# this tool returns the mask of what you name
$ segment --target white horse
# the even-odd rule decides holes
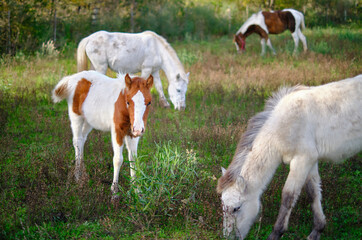
[[[154,78],[155,87],[159,94],[161,105],[165,107],[170,107],[164,94],[160,77],[159,70],[162,69],[165,73],[169,82],[168,91],[171,101],[176,109],[180,110],[186,108],[186,95],[189,73],[186,74],[183,66],[174,50],[164,38],[151,31],[147,31],[140,33],[126,33],[99,31],[81,40],[78,46],[77,53],[77,58],[78,72],[87,69],[87,55],[90,60],[92,69],[105,74],[108,67],[114,71],[119,72],[137,73],[141,71],[141,77],[145,78],[152,74]]]
[[[262,50],[261,55],[265,55],[265,42],[275,56],[276,53],[272,45],[268,34],[280,34],[286,30],[290,30],[295,44],[294,53],[297,53],[298,44],[300,39],[303,44],[304,51],[307,51],[307,44],[305,36],[302,34],[301,29],[305,29],[304,16],[301,12],[293,9],[285,9],[281,11],[273,11],[269,12],[265,11],[261,11],[252,15],[240,28],[236,33],[234,37],[234,41],[238,52],[245,50],[245,39],[250,35],[254,33],[258,34],[261,38],[261,42]]]
[[[335,162],[340,162],[362,150],[362,74],[356,77],[315,87],[298,86],[290,88],[283,88],[273,95],[266,103],[265,111],[258,114],[249,120],[247,129],[240,141],[233,159],[227,170],[223,169],[223,176],[219,179],[217,190],[221,195],[224,218],[224,236],[233,236],[232,232],[235,231],[236,236],[241,239],[245,238],[259,211],[261,195],[266,188],[280,163],[290,164],[290,170],[282,194],[281,205],[276,223],[268,239],[279,239],[287,229],[289,218],[292,210],[304,185],[308,194],[312,201],[312,207],[314,218],[314,227],[308,239],[319,239],[326,223],[321,204],[321,196],[320,177],[318,171],[318,162],[324,160]]]
[[[118,180],[120,168],[123,162],[122,149],[125,141],[131,168],[131,177],[135,178],[134,164],[134,160],[137,153],[137,148],[140,136],[144,133],[151,102],[151,96],[150,89],[153,83],[153,79],[152,74],[147,80],[137,77],[132,78],[128,75],[119,75],[117,79],[110,78],[96,71],[84,71],[73,75],[65,77],[57,84],[52,93],[53,101],[56,102],[66,99],[68,103],[68,110],[73,136],[73,143],[75,150],[76,165],[75,170],[75,177],[77,181],[81,180],[84,171],[83,154],[84,144],[90,131],[94,128],[99,130],[111,132],[114,155],[113,159],[114,171],[113,181],[111,189],[114,194],[118,192]]]

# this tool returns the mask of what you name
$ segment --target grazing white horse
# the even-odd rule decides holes
[[[114,155],[113,159],[114,171],[113,183],[111,189],[114,194],[118,192],[118,181],[120,168],[123,162],[122,149],[125,141],[131,168],[131,177],[135,178],[134,163],[134,159],[137,154],[137,148],[140,136],[144,133],[151,102],[151,96],[150,89],[153,83],[153,78],[151,74],[147,80],[137,77],[131,78],[128,74],[124,75],[119,75],[117,79],[110,78],[96,71],[84,71],[70,76],[65,77],[57,84],[52,93],[53,101],[56,102],[66,99],[68,103],[68,110],[73,136],[73,143],[75,150],[76,165],[75,170],[75,177],[77,181],[81,180],[84,169],[83,154],[84,144],[90,131],[94,128],[99,130],[111,132]]]
[[[155,87],[159,94],[161,105],[165,107],[170,107],[164,94],[160,77],[159,70],[162,69],[165,73],[169,82],[168,93],[175,109],[180,110],[186,108],[186,95],[189,73],[186,74],[184,68],[175,51],[164,38],[151,31],[147,31],[140,33],[127,33],[99,31],[81,40],[78,46],[77,55],[78,72],[87,70],[87,55],[91,63],[93,69],[106,75],[107,67],[116,72],[136,73],[141,72],[141,77],[145,78],[152,74],[154,78]]]
[[[326,223],[321,204],[321,196],[320,177],[318,171],[318,161],[340,162],[362,150],[362,74],[356,77],[315,87],[298,86],[290,88],[283,88],[274,94],[266,103],[265,110],[259,113],[249,120],[247,129],[240,141],[233,159],[227,170],[223,169],[223,176],[219,179],[217,190],[221,195],[224,220],[224,236],[236,236],[241,239],[245,238],[259,211],[261,195],[268,185],[278,166],[282,163],[290,164],[290,170],[282,192],[281,205],[276,223],[268,239],[279,239],[287,229],[289,218],[292,210],[304,185],[310,198],[314,217],[314,223],[313,230],[307,239],[319,239]]]
[[[300,12],[296,10],[292,9],[285,9],[281,11],[273,11],[269,12],[265,11],[261,11],[252,15],[240,28],[237,32],[234,37],[234,41],[238,52],[245,50],[245,39],[250,35],[254,33],[258,34],[261,38],[261,42],[262,50],[261,55],[265,55],[265,42],[275,56],[276,53],[270,41],[269,34],[278,34],[282,33],[286,30],[290,30],[295,44],[294,53],[297,53],[298,44],[300,39],[303,45],[304,51],[307,51],[307,45],[306,38],[300,30],[305,28],[304,15]]]

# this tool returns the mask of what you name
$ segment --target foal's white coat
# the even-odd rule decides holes
[[[112,143],[114,154],[113,160],[114,168],[114,172],[112,188],[113,193],[118,192],[118,183],[119,173],[123,160],[122,149],[123,151],[123,143],[120,145],[117,141],[117,136],[115,122],[115,104],[121,93],[124,93],[126,88],[125,79],[125,75],[119,74],[117,79],[110,78],[96,71],[83,71],[70,76],[65,77],[57,84],[52,93],[53,102],[59,102],[65,98],[68,103],[68,110],[73,136],[73,143],[75,150],[76,161],[75,176],[78,182],[81,178],[84,170],[83,155],[84,145],[88,135],[92,128],[104,131],[111,131]],[[135,157],[137,154],[137,149],[139,138],[145,130],[144,121],[144,114],[146,109],[145,98],[140,90],[132,97],[134,110],[134,120],[131,129],[132,137],[128,134],[124,136],[123,141],[125,141],[128,152],[128,155],[131,167],[131,176],[133,179],[135,175],[134,166]],[[82,106],[82,114],[80,115],[73,111],[73,101],[76,88],[78,84],[83,78],[92,84]],[[58,94],[63,87],[65,89],[62,94]]]
[[[296,53],[298,48],[299,40],[301,40],[303,45],[304,51],[308,50],[307,49],[307,45],[306,38],[301,31],[301,29],[305,29],[304,15],[300,12],[294,9],[284,9],[281,11],[286,11],[290,12],[293,16],[295,20],[295,30],[292,34],[293,39],[295,44],[294,50],[294,54]],[[248,29],[251,25],[257,25],[261,27],[268,35],[269,31],[265,23],[265,19],[263,13],[262,15],[262,11],[257,12],[259,13],[252,14],[252,16],[246,20],[236,33],[236,35],[240,33],[244,34]],[[276,54],[275,50],[272,45],[269,37],[267,41],[263,38],[262,37],[261,42],[262,50],[261,55],[264,55],[266,50],[265,45],[266,44],[274,54]],[[239,51],[240,50],[238,44],[235,43],[237,51]]]
[[[306,87],[300,86],[290,90],[283,89],[277,93],[267,102],[265,110],[249,121],[248,128],[241,140],[232,162],[227,170],[223,170],[223,176],[219,179],[218,191],[222,193],[222,199],[224,218],[224,235],[229,236],[234,230],[237,237],[244,239],[254,221],[260,206],[260,197],[280,163],[290,164],[290,171],[282,192],[282,204],[273,231],[268,239],[279,239],[287,229],[290,213],[304,185],[308,194],[312,200],[312,208],[314,216],[314,229],[307,239],[318,239],[325,225],[325,217],[322,210],[321,203],[320,177],[318,171],[318,161],[330,161],[338,163],[362,150],[362,74],[356,77],[335,82],[316,87]]]
[[[189,73],[186,74],[183,66],[174,50],[164,38],[151,31],[147,31],[140,33],[127,33],[99,31],[81,40],[78,47],[77,54],[78,71],[82,71],[87,69],[87,55],[93,67],[97,71],[105,74],[108,67],[116,72],[120,72],[137,73],[141,71],[141,77],[145,78],[152,74],[154,78],[155,87],[159,94],[161,103],[164,107],[168,107],[169,105],[164,94],[160,77],[159,70],[162,69],[165,73],[169,82],[168,91],[171,101],[176,109],[180,110],[186,108],[186,95]]]

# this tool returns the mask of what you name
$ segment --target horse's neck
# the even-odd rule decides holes
[[[264,137],[263,143],[256,144],[252,147],[252,151],[249,153],[243,166],[241,172],[242,177],[244,178],[247,183],[249,188],[255,191],[260,191],[260,195],[264,190],[271,180],[275,172],[281,161],[280,162],[281,156],[265,139]]]
[[[165,46],[161,43],[158,44],[160,45],[159,47],[163,50],[159,52],[161,52],[162,64],[161,68],[165,73],[167,77],[168,80],[170,80],[174,78],[178,73],[183,74],[185,74],[185,72],[181,63],[177,56],[173,56]]]
[[[248,19],[241,27],[238,31],[239,32],[240,32],[244,35],[245,35],[250,27],[250,26],[254,25],[258,26],[267,33],[268,33],[268,30],[264,20],[264,15],[263,17],[262,12],[258,12],[260,13],[257,13]],[[249,36],[251,34],[250,32]]]

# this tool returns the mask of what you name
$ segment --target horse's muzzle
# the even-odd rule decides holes
[[[181,111],[181,110],[185,110],[186,106],[186,105],[185,101],[181,102],[177,102],[174,106],[175,109]]]
[[[132,134],[134,137],[138,137],[142,136],[145,131],[145,130],[143,127],[140,131],[139,129],[135,130],[135,128],[133,128],[132,133]]]

